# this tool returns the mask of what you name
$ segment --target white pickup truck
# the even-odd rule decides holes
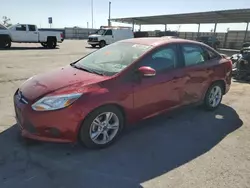
[[[54,48],[58,45],[56,44],[64,41],[63,33],[55,31],[39,31],[36,25],[26,24],[17,24],[7,28],[2,25],[0,25],[0,48],[10,48],[12,42],[21,43],[41,43],[42,46],[46,48]]]

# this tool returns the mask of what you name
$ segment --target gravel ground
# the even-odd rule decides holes
[[[12,95],[22,82],[31,76],[57,67],[65,65],[94,50],[86,47],[86,41],[66,40],[58,49],[50,50],[41,48],[39,44],[14,44],[12,49],[0,51],[0,150],[0,188],[67,188],[71,187],[78,188],[107,188],[154,187],[161,188],[172,187],[183,188],[212,188],[216,187],[235,188],[250,188],[250,182],[250,104],[250,84],[233,82],[230,92],[224,98],[221,107],[214,112],[206,112],[197,107],[179,110],[175,112],[142,122],[135,128],[126,131],[123,137],[115,144],[109,148],[97,151],[88,150],[79,145],[42,143],[30,143],[21,138],[15,123],[12,100]]]

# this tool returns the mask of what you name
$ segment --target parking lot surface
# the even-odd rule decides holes
[[[0,175],[0,188],[7,188],[110,188],[151,187],[164,188],[168,187],[189,188],[212,188],[216,187],[235,188],[250,188],[250,84],[233,81],[230,92],[224,98],[221,107],[214,112],[207,112],[199,107],[184,109],[139,123],[135,128],[127,130],[119,141],[107,149],[94,151],[85,148],[79,145],[46,143],[30,143],[21,138],[15,122],[12,97],[16,89],[27,79],[32,75],[50,70],[54,68],[67,65],[95,49],[87,48],[86,41],[78,40],[67,40],[56,49],[42,49],[39,44],[14,44],[12,49],[0,51]]]

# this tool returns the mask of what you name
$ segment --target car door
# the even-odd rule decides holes
[[[27,38],[26,34],[27,30],[27,26],[23,24],[18,24],[20,25],[17,25],[10,30],[12,38],[12,41],[15,42],[26,42]]]
[[[144,118],[154,115],[171,108],[176,107],[182,104],[181,100],[182,96],[182,89],[185,82],[185,76],[182,71],[182,67],[181,62],[179,58],[179,52],[177,46],[174,44],[170,44],[160,48],[152,52],[140,61],[135,67],[138,68],[144,66],[148,66],[156,70],[156,75],[153,77],[142,77],[136,82],[135,82],[133,87],[134,93],[134,107],[137,117]]]
[[[104,34],[106,42],[106,44],[110,44],[114,42],[113,32],[110,28],[109,30],[107,30],[105,34]]]
[[[210,66],[212,65],[208,63],[209,60],[207,52],[203,49],[201,45],[193,43],[183,43],[185,44],[180,44],[180,48],[182,53],[181,58],[182,56],[185,66],[184,71],[185,71],[188,78],[186,83],[184,87],[184,91],[183,98],[182,100],[184,104],[188,104],[197,102],[201,100],[202,100],[203,94],[206,89],[211,81],[211,76],[209,75],[213,74],[213,66]]]
[[[35,25],[28,25],[28,30],[26,34],[27,36],[27,42],[38,42],[38,32]]]

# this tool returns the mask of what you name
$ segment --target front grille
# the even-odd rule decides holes
[[[88,41],[90,42],[94,42],[99,40],[96,38],[89,38]]]
[[[15,104],[15,110],[16,118],[19,125],[20,123],[20,127],[22,123],[22,116],[21,111],[18,107],[17,108]]]
[[[24,96],[20,90],[17,90],[16,94],[15,95],[15,96],[19,102],[23,103],[24,104],[28,104],[28,99]]]
[[[28,103],[28,99],[24,96],[20,90],[17,90],[14,95],[14,111],[15,109],[16,118],[17,122],[21,128],[22,129],[26,129],[30,132],[34,132],[34,129],[30,128],[33,127],[29,125],[30,123],[26,121],[23,114],[23,110],[27,107],[26,106]]]

